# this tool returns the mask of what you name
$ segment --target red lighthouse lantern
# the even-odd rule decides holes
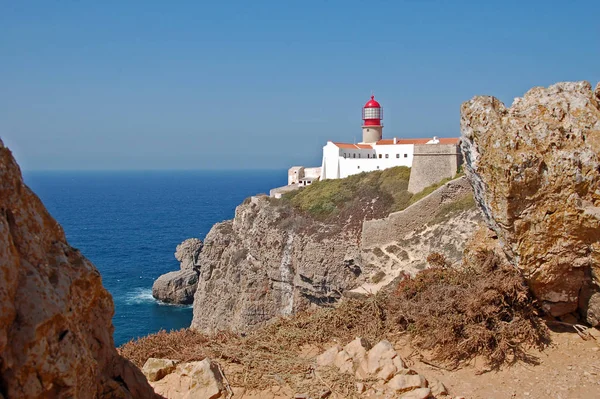
[[[375,100],[373,94],[370,99],[364,106],[362,111],[363,127],[362,125],[363,135],[363,143],[368,143],[370,144],[375,143],[382,139],[382,128],[383,110],[380,104]]]
[[[364,107],[363,106],[362,118],[364,122],[364,126],[382,126],[381,121],[383,118],[383,110],[379,103],[375,100],[373,94],[370,100],[366,103]]]

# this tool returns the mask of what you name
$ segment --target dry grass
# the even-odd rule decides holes
[[[303,355],[309,347],[321,353],[326,344],[335,341],[343,345],[358,336],[374,343],[384,338],[391,339],[400,332],[411,332],[413,344],[418,348],[431,351],[437,360],[452,364],[469,361],[477,356],[483,356],[493,368],[516,361],[536,361],[526,353],[531,346],[543,347],[548,338],[546,327],[539,321],[534,304],[522,279],[513,269],[499,265],[495,255],[487,253],[470,263],[477,265],[460,269],[449,268],[444,258],[437,253],[427,257],[432,267],[420,273],[414,278],[405,278],[392,293],[375,295],[363,300],[350,299],[342,301],[336,308],[325,308],[310,312],[300,313],[290,318],[277,319],[243,337],[230,333],[220,333],[209,337],[191,330],[157,333],[126,344],[119,348],[120,353],[140,367],[150,357],[168,358],[182,361],[199,360],[209,357],[224,364],[229,380],[233,385],[256,389],[285,383],[297,392],[315,394],[327,387],[338,392],[354,392],[353,381],[344,374],[323,372],[319,377],[315,376],[310,357]]]
[[[501,265],[496,253],[482,252],[477,255],[476,267],[465,267],[458,269],[444,267],[445,261],[438,256],[431,256],[427,259],[435,266],[420,273],[414,278],[402,281],[395,292],[388,300],[388,318],[401,329],[411,332],[414,338],[413,343],[419,348],[431,350],[436,359],[456,365],[482,355],[492,369],[519,361],[535,363],[536,359],[528,354],[528,349],[535,347],[542,349],[550,341],[546,326],[540,319],[523,278],[512,267]]]
[[[323,345],[334,340],[344,344],[359,336],[375,342],[383,337],[386,330],[384,309],[380,297],[374,296],[366,300],[350,300],[342,302],[336,309],[324,308],[311,313],[305,312],[290,318],[279,319],[243,337],[229,333],[220,333],[210,337],[188,329],[170,332],[163,331],[128,343],[119,348],[119,353],[141,368],[149,357],[166,358],[183,361],[201,360],[207,357],[235,366],[227,368],[228,380],[235,386],[244,386],[250,389],[257,389],[276,384],[283,381],[297,392],[316,393],[328,387],[340,392],[352,392],[354,387],[348,376],[325,372],[319,375],[322,380],[315,380],[310,358],[300,355],[309,345],[323,351]]]

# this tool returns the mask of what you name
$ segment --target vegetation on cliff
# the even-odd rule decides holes
[[[360,219],[381,218],[392,212],[400,211],[430,194],[437,189],[453,179],[445,179],[426,188],[421,192],[413,194],[407,190],[410,176],[410,168],[401,166],[378,171],[366,172],[340,179],[333,179],[318,181],[307,187],[286,193],[279,202],[288,204],[308,215],[319,220],[328,221],[352,215],[361,215]],[[474,206],[474,202],[464,202],[463,205]],[[459,173],[455,178],[463,175]]]

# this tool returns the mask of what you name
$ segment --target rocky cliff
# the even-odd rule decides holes
[[[403,273],[412,274],[425,267],[427,255],[432,252],[440,252],[453,262],[460,260],[466,239],[476,228],[480,218],[472,200],[471,186],[465,181],[459,180],[448,183],[429,196],[403,211],[383,219],[357,225],[355,215],[336,219],[335,223],[321,222],[293,209],[290,205],[264,197],[252,197],[236,208],[235,219],[215,225],[206,237],[198,262],[201,266],[200,277],[194,301],[193,328],[207,332],[229,329],[243,331],[277,316],[286,316],[311,307],[332,305],[344,296],[364,295],[377,292]],[[407,221],[413,228],[405,229]]]
[[[534,293],[552,315],[559,316],[579,309],[590,324],[597,325],[600,320],[600,292],[598,288],[600,265],[600,84],[594,91],[588,82],[557,83],[547,88],[538,87],[530,90],[523,98],[517,98],[509,109],[495,97],[476,97],[461,106],[462,149],[467,175],[474,188],[476,200],[489,226],[495,231],[506,254],[512,263],[522,271]]]
[[[332,303],[339,299],[344,291],[353,285],[361,275],[359,243],[356,232],[310,220],[293,212],[289,207],[272,205],[268,197],[253,197],[237,207],[234,219],[215,225],[207,235],[198,261],[201,266],[200,279],[194,301],[193,328],[212,332],[223,329],[244,330],[276,316],[290,315],[311,306]]]
[[[103,288],[99,272],[78,250],[68,245],[62,228],[49,214],[41,202],[23,182],[19,168],[8,149],[0,142],[0,397],[13,398],[69,397],[74,398],[150,398],[157,397],[139,370],[117,354],[112,337],[113,328],[111,320],[114,310],[111,295]]]
[[[200,268],[197,262],[200,253],[203,247],[202,241],[196,238],[191,238],[182,242],[176,249],[174,256],[180,263],[180,270],[167,273],[160,276],[154,283],[152,289],[153,297],[166,303],[185,304],[192,304],[197,287],[198,279]]]

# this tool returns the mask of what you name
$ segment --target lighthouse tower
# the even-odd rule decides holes
[[[363,137],[362,143],[375,143],[382,139],[382,130],[383,126],[381,121],[383,118],[383,110],[379,103],[375,100],[373,94],[370,99],[365,105],[362,112],[363,126],[362,125]]]

